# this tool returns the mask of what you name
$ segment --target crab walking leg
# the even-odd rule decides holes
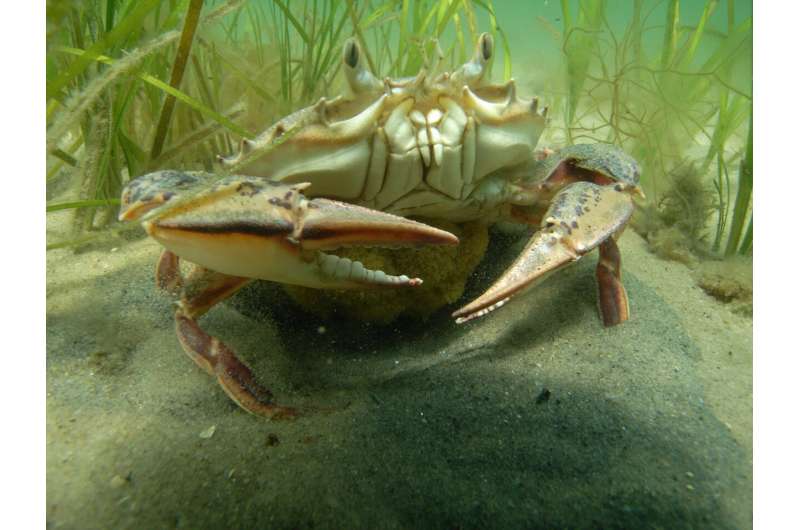
[[[598,306],[604,325],[608,327],[616,325],[629,319],[629,305],[627,293],[621,279],[621,254],[614,238],[610,238],[599,245],[599,258],[596,270],[598,289]]]
[[[601,296],[610,300],[602,303],[604,321],[610,326],[627,319],[627,299],[619,277],[619,255],[612,237],[623,229],[633,212],[634,207],[630,193],[611,185],[600,185],[589,182],[577,182],[567,186],[556,195],[542,222],[542,229],[533,236],[521,254],[496,282],[480,297],[453,313],[457,323],[462,323],[489,313],[505,304],[514,296],[523,292],[550,273],[574,261],[605,242],[611,241],[601,252],[602,272],[598,272]]]
[[[279,406],[272,403],[272,393],[258,383],[249,368],[238,359],[233,350],[221,341],[205,332],[196,320],[214,306],[237,292],[253,280],[246,278],[226,275],[196,266],[184,291],[175,314],[176,334],[186,354],[202,369],[215,378],[232,400],[248,412],[276,419],[295,416],[297,412],[291,408]],[[159,258],[156,269],[157,284],[162,290],[172,293],[179,292],[184,283],[180,272],[178,256],[165,249]]]
[[[208,334],[192,319],[179,310],[175,315],[177,335],[186,353],[199,365],[216,378],[222,388],[234,402],[248,412],[274,419],[283,419],[297,416],[297,410],[282,406],[272,403],[272,393],[257,382],[249,368],[240,361],[229,347],[215,337]]]
[[[221,341],[205,332],[195,320],[178,310],[175,315],[177,335],[186,353],[200,366],[217,379],[221,387],[235,403],[248,412],[274,419],[284,419],[293,417],[298,414],[295,409],[278,405],[272,402],[272,393],[257,382],[249,368],[238,359],[233,351]]]
[[[179,259],[177,255],[168,250],[163,250],[157,262],[155,272],[157,287],[163,291],[172,294],[180,294],[182,286],[182,279],[179,266]]]
[[[274,419],[290,418],[297,415],[297,411],[293,408],[281,406],[274,403],[272,393],[257,381],[248,367],[238,359],[234,351],[223,342],[203,330],[196,319],[218,303],[231,296],[253,280],[227,275],[200,268],[192,282],[188,285],[175,314],[176,333],[185,352],[196,364],[216,379],[222,388],[231,399],[246,411]]]
[[[224,274],[196,265],[183,291],[179,305],[181,310],[188,316],[195,319],[203,315],[214,306],[232,296],[249,283],[253,281],[252,279]]]

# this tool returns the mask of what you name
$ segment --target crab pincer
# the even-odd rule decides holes
[[[157,283],[162,287],[182,289],[175,316],[177,334],[184,350],[195,363],[213,376],[236,403],[249,412],[274,418],[294,417],[298,410],[274,404],[271,392],[261,386],[246,365],[239,360],[231,348],[202,329],[196,320],[215,305],[231,296],[255,278],[318,288],[345,289],[419,286],[423,280],[366,269],[361,263],[323,252],[345,246],[415,246],[431,244],[458,244],[458,239],[450,233],[412,220],[354,205],[326,199],[308,199],[301,193],[309,184],[286,185],[255,177],[235,176],[218,179],[207,173],[166,171],[148,174],[130,183],[123,192],[120,220],[140,220],[148,233],[165,248],[157,267]],[[179,257],[196,265],[187,279],[181,276]]]
[[[600,258],[597,266],[598,304],[604,326],[612,326],[629,319],[628,297],[621,280],[621,258],[615,240],[624,229],[634,210],[633,195],[643,195],[638,183],[639,169],[635,161],[615,147],[575,146],[562,150],[539,162],[534,171],[534,180],[540,183],[538,193],[544,188],[558,189],[541,221],[540,230],[533,235],[520,255],[495,283],[476,299],[453,313],[458,324],[483,316],[504,305],[514,297],[531,288],[550,273],[576,261],[589,252],[599,247]]]
[[[448,232],[398,216],[346,203],[321,198],[307,199],[301,192],[310,185],[304,183],[291,185],[277,183],[258,177],[235,176],[213,181],[210,174],[185,172],[181,181],[174,170],[148,174],[131,183],[124,193],[120,219],[141,221],[148,233],[168,250],[186,260],[223,274],[319,288],[345,289],[378,286],[415,286],[421,284],[422,279],[391,275],[363,268],[363,264],[323,252],[346,246],[385,246],[398,247],[437,244],[456,245],[459,239]],[[158,189],[161,180],[170,188],[170,196]],[[175,181],[181,182],[183,189],[176,190]]]

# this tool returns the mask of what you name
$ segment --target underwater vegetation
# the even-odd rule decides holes
[[[561,101],[561,123],[568,142],[607,141],[624,147],[643,165],[642,182],[649,200],[639,212],[637,226],[647,225],[644,236],[654,235],[662,247],[665,228],[678,236],[671,241],[686,250],[719,255],[746,254],[752,252],[752,16],[737,22],[734,1],[707,0],[698,18],[687,20],[680,8],[699,4],[671,0],[667,3],[633,0],[631,17],[621,28],[608,20],[617,4],[601,0],[573,2],[561,1],[563,28],[559,33],[566,64],[566,92]],[[709,21],[716,11],[725,9],[726,31],[713,30]],[[710,238],[706,233],[707,223],[713,223]],[[651,230],[657,224],[661,230]]]
[[[676,167],[666,179],[665,191],[656,202],[650,202],[642,207],[634,218],[633,227],[649,241],[651,251],[663,258],[691,265],[697,262],[697,255],[704,256],[708,254],[709,244],[709,223],[718,209],[717,197],[711,185],[706,183],[696,165],[689,163],[682,166]]]
[[[242,138],[251,139],[266,125],[324,95],[337,94],[341,88],[340,55],[343,42],[354,35],[361,43],[371,70],[393,77],[413,75],[436,60],[455,65],[465,61],[478,34],[489,30],[498,44],[493,78],[512,76],[512,57],[524,54],[525,38],[508,38],[490,0],[295,1],[125,0],[87,1],[51,0],[47,1],[47,212],[71,210],[71,237],[48,242],[48,248],[78,245],[139,229],[115,223],[120,189],[131,179],[146,172],[169,167],[211,170],[216,155],[231,153]],[[542,95],[551,107],[550,128],[567,143],[607,142],[620,145],[640,161],[647,200],[640,208],[634,226],[652,241],[677,243],[677,252],[720,256],[752,253],[752,17],[737,20],[734,1],[706,0],[699,15],[687,15],[697,3],[635,0],[625,5],[631,16],[620,22],[617,2],[561,0],[559,21],[537,18],[537,5],[529,5],[530,30],[545,32],[560,42],[562,68],[548,73],[557,88]],[[726,16],[724,31],[710,23],[715,15]]]

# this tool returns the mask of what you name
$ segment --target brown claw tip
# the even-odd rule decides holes
[[[148,211],[160,205],[154,203],[144,204],[140,202],[137,202],[132,204],[123,204],[118,215],[118,220],[122,222],[131,221],[138,219],[144,215]]]

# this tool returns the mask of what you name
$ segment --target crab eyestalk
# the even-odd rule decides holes
[[[453,72],[451,79],[456,86],[460,88],[464,85],[474,88],[479,86],[487,69],[487,65],[494,53],[494,43],[491,34],[484,33],[479,36],[472,60],[466,63]]]
[[[345,43],[343,49],[342,62],[347,82],[354,94],[371,93],[378,93],[383,90],[384,85],[371,71],[365,59],[363,52],[355,38],[350,38]]]
[[[140,219],[149,234],[168,250],[182,258],[217,272],[232,276],[267,280],[310,287],[343,289],[379,286],[414,286],[422,284],[422,279],[390,275],[383,272],[366,269],[363,264],[323,253],[344,246],[416,246],[430,244],[458,244],[458,239],[448,232],[397,216],[345,203],[324,199],[308,199],[301,193],[309,184],[285,185],[260,178],[236,176],[209,183],[190,174],[181,193],[175,192],[170,195],[165,186],[174,182],[176,175],[160,172],[144,176],[130,184],[124,192],[122,219]],[[148,190],[159,190],[156,196]]]

